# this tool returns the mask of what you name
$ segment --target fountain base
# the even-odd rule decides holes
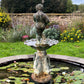
[[[37,76],[34,74],[32,74],[31,77],[35,82],[42,83],[46,83],[50,81],[52,77],[50,74],[48,74],[41,76]]]

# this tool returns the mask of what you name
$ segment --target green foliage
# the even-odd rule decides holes
[[[82,42],[81,40],[78,44],[77,42],[72,43],[68,42],[69,43],[65,42],[60,42],[56,45],[47,50],[48,54],[55,54],[66,55],[71,56],[84,58],[84,39]],[[3,57],[12,56],[17,55],[30,54],[34,54],[35,50],[28,46],[24,45],[24,43],[22,42],[10,43],[6,43],[0,42],[0,58]]]
[[[74,4],[72,8],[73,13],[74,12],[78,10],[78,5]]]
[[[5,42],[7,41],[7,37],[8,31],[4,31],[1,27],[0,29],[0,41]]]
[[[30,36],[31,38],[35,38],[36,36],[36,27],[35,26],[31,26],[30,32]]]
[[[60,32],[56,29],[54,28],[47,28],[49,29],[45,29],[43,33],[44,34],[46,38],[55,39],[57,39],[55,40],[59,39]]]
[[[54,25],[58,26],[55,28],[59,28],[59,23],[58,23],[54,21],[53,21],[49,23],[48,23],[46,27],[46,29],[49,28],[53,28],[53,24]]]
[[[51,23],[47,24],[46,28],[43,33],[44,34],[46,38],[55,39],[59,39],[60,33],[60,31],[59,24],[53,21],[54,22],[49,22]]]
[[[78,42],[80,43],[76,42],[73,43],[69,42],[60,42],[56,45],[51,47],[51,48],[47,50],[48,54],[53,54],[64,55],[71,56],[84,58],[84,40],[82,41]]]
[[[0,67],[0,75],[1,73],[0,78],[0,82],[3,83],[1,82],[8,83],[12,83],[10,82],[17,84],[27,84],[25,83],[30,84],[34,84],[36,83],[32,81],[31,83],[31,73],[35,73],[34,72],[33,66],[32,68],[30,67],[34,65],[33,64],[33,61],[23,62],[19,62],[13,61],[15,62],[8,65]],[[69,65],[65,63],[61,62],[61,66],[59,62],[59,64],[56,64],[59,66],[56,66],[55,60],[54,62],[52,61],[51,60],[51,65],[55,67],[53,69],[52,67],[50,74],[52,75],[52,78],[53,84],[83,84],[84,82],[83,83],[84,77],[84,72],[80,70],[81,66],[80,69],[78,66],[74,66],[74,68],[72,68],[73,66],[69,64]],[[3,76],[1,79],[1,75],[3,75]],[[19,64],[16,66],[14,65]],[[68,67],[65,66],[70,66]],[[60,68],[55,68],[58,67]],[[65,67],[62,67],[63,66]]]
[[[71,28],[73,29],[64,30],[62,34],[60,34],[61,36],[60,37],[62,42],[68,41],[66,42],[72,42],[77,41],[78,43],[80,39],[83,39],[83,36],[81,30],[79,29]]]
[[[56,77],[53,79],[54,83],[55,84],[82,84],[84,79],[83,75],[84,77],[84,73],[81,71],[77,71],[79,70],[75,71],[71,72],[72,73],[68,72],[70,73],[62,72],[60,75],[59,71],[58,73],[55,67],[54,74],[52,74],[52,76],[55,76],[55,74],[57,74]],[[62,68],[60,67],[61,68],[56,68],[58,69]],[[52,68],[52,70],[53,70],[53,69]],[[55,70],[56,70],[56,71],[55,72]],[[52,72],[51,71],[51,73],[52,73]]]
[[[0,7],[0,27],[4,28],[6,30],[7,27],[9,26],[11,19],[7,13],[5,13]]]
[[[67,2],[67,0],[60,0],[62,1],[56,0],[45,0],[44,7],[44,9],[45,7],[44,12],[49,13],[65,13],[66,9],[66,5],[65,5]]]
[[[67,7],[66,11],[67,13],[71,13],[72,11],[72,5],[73,7],[72,2],[71,0],[67,0]]]
[[[75,25],[80,29],[84,36],[84,22],[82,21],[79,23]]]
[[[39,0],[22,0],[24,1],[19,0],[15,1],[15,0],[10,1],[12,0],[2,0],[1,3],[2,7],[4,7],[9,11],[7,12],[14,13],[22,13],[31,12],[35,12],[35,7],[37,3],[41,3],[41,1]]]
[[[84,4],[80,4],[78,9],[79,9],[80,12],[84,13]]]
[[[16,55],[20,55],[23,54],[21,55],[26,54],[32,54],[36,51],[30,47],[29,47],[23,44],[25,43],[21,42],[11,43],[6,43],[0,42],[0,58],[3,57],[12,56]]]
[[[2,0],[1,3],[2,7],[4,7],[9,11],[7,12],[14,13],[27,13],[25,12],[31,13],[32,11],[32,13],[36,12],[35,8],[36,4],[41,3],[42,3],[42,0],[22,0],[24,1],[19,0],[15,1],[15,0],[10,1],[12,0]],[[44,12],[49,13],[65,13],[67,11],[68,12],[72,12],[72,4],[71,0],[44,0],[44,9],[45,7]]]
[[[22,36],[24,35],[28,35],[29,37],[30,33],[30,26],[27,26],[17,25],[16,28],[10,29],[5,31],[2,29],[1,28],[0,37],[0,41],[11,42],[22,41]]]
[[[30,64],[31,65],[33,66],[33,62],[32,61],[28,61],[28,62],[15,62],[15,63],[10,64],[6,66],[0,67],[0,73],[2,73],[2,70],[4,71],[5,75],[3,74],[3,76],[4,78],[2,79],[0,78],[0,82],[4,82],[6,84],[6,83],[11,83],[12,82],[14,84],[15,83],[15,84],[26,84],[27,83],[27,84],[35,84],[33,82],[29,82],[31,80],[30,77],[31,76],[30,73],[32,73],[34,69],[33,69],[33,67],[32,67],[32,70],[30,66],[28,66]],[[15,66],[16,65],[16,63],[18,63],[18,66]],[[7,78],[4,77],[7,76]],[[4,70],[6,70],[6,72]],[[27,65],[27,64],[29,64]],[[24,66],[22,67],[22,66]],[[3,70],[3,69],[5,69]],[[1,77],[1,75],[0,76]],[[27,66],[28,66],[28,67]],[[24,67],[24,68],[23,67]]]

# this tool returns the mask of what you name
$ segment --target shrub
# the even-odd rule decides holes
[[[11,19],[8,14],[3,11],[2,10],[0,7],[0,27],[2,27],[5,31],[8,26],[9,26]]]
[[[56,30],[58,29],[52,28],[47,28],[49,29],[45,29],[43,33],[44,34],[46,38],[54,39],[58,40],[60,35],[60,31]]]
[[[59,27],[58,23],[57,23],[53,21],[54,22],[49,23],[46,27],[47,28],[51,28],[56,27],[54,28],[59,28]]]
[[[46,38],[53,39],[54,39],[58,40],[60,35],[60,31],[59,24],[55,22],[53,22],[49,23],[46,27],[46,28],[43,33],[44,34]]]
[[[18,26],[14,29],[15,28],[8,30],[4,31],[3,29],[0,29],[0,41],[9,42],[23,41],[22,40],[22,36],[27,35],[29,36],[30,32],[30,26],[26,26],[24,27],[21,25],[16,25]]]
[[[64,41],[71,42],[77,41],[77,42],[81,41],[79,40],[83,38],[83,36],[81,30],[79,29],[71,28],[73,29],[64,30],[63,33],[60,34],[61,41],[64,42]]]
[[[8,41],[14,42],[18,41],[22,41],[22,36],[26,35],[30,36],[30,26],[26,26],[24,27],[21,25],[17,25],[15,29],[10,30],[10,33],[8,35]]]
[[[7,41],[7,33],[9,32],[5,32],[1,27],[0,29],[0,41],[5,42]]]
[[[32,24],[30,31],[30,36],[31,38],[35,38],[36,36],[36,27],[33,25]]]
[[[78,28],[82,30],[81,31],[83,34],[84,36],[84,22],[82,22],[78,24]]]

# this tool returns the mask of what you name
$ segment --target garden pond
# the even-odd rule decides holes
[[[25,62],[23,61],[24,62],[20,61],[15,61],[12,63],[10,63],[6,65],[0,67],[0,84],[40,84],[38,83],[37,83],[31,79],[31,74],[32,74],[34,70],[33,69],[33,60],[28,60],[28,61],[26,60]],[[52,59],[51,58],[51,63],[50,72],[51,70],[50,74],[52,75],[52,79],[50,83],[51,84],[84,84],[84,69],[75,65],[74,65],[67,63],[60,61],[62,62]],[[49,84],[48,82],[47,84]]]

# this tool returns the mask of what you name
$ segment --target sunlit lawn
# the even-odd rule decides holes
[[[53,54],[66,55],[71,56],[84,58],[84,40],[78,43],[77,42],[73,43],[67,42],[69,43],[65,42],[61,42],[58,44],[50,48],[48,51],[49,54]]]
[[[47,50],[48,54],[53,54],[66,55],[71,56],[84,58],[84,40],[80,41],[82,42],[76,43],[78,42],[73,43],[65,42],[60,42],[56,45]],[[10,43],[6,43],[0,42],[0,58],[10,56],[19,55],[34,54],[35,50],[28,46],[24,45],[24,43],[22,42]]]

